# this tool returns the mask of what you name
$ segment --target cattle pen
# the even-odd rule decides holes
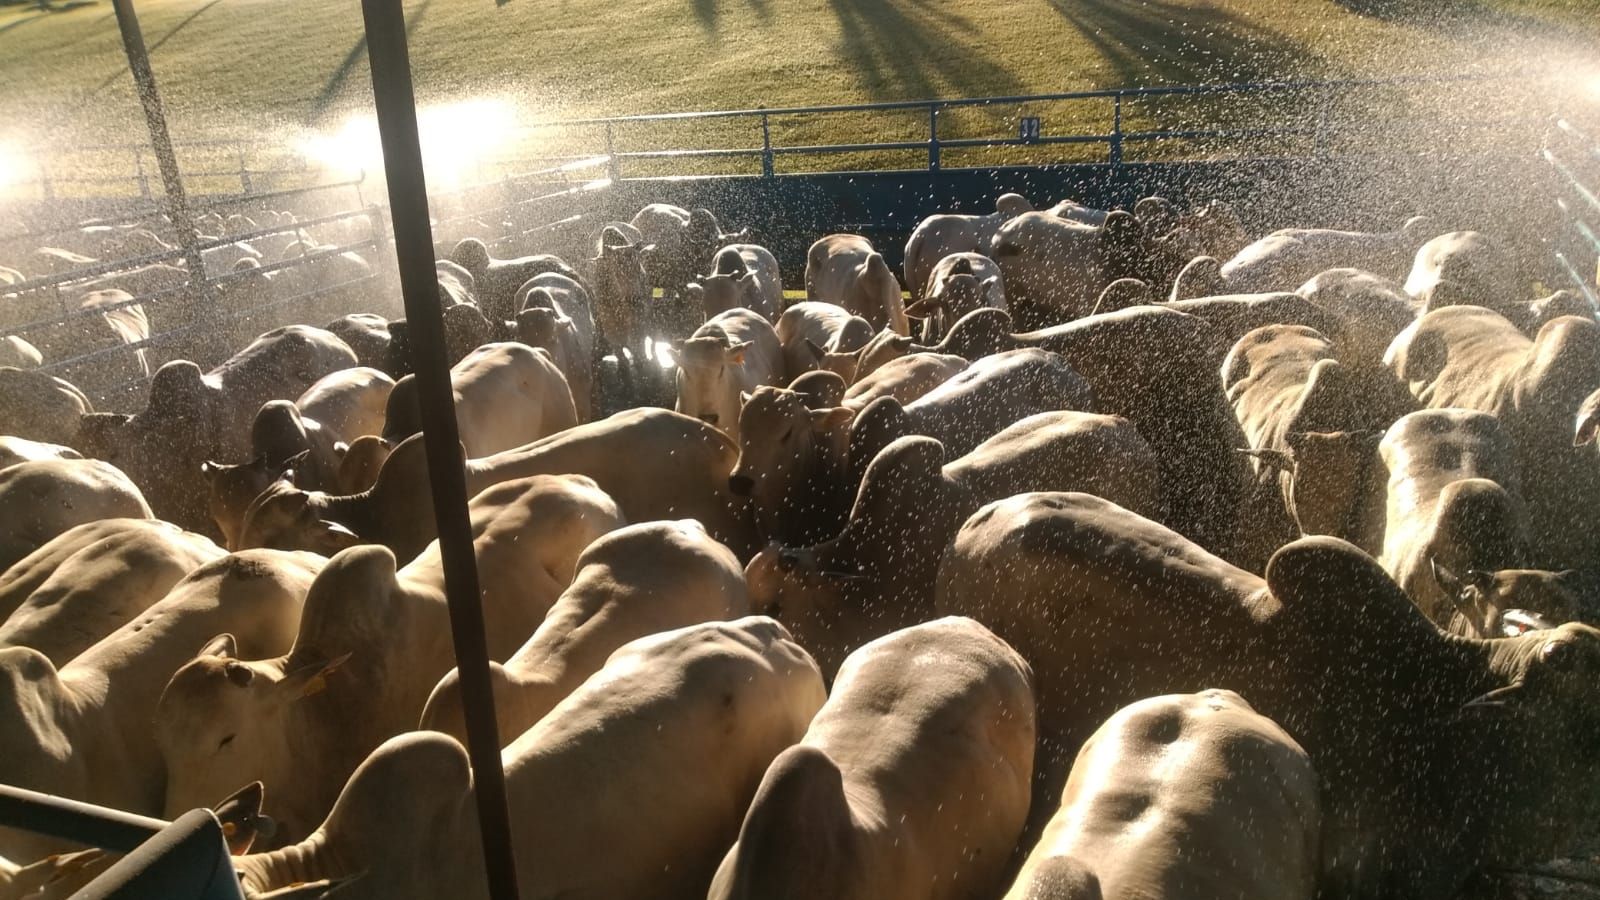
[[[61,251],[50,273],[0,278],[0,341],[13,337],[50,351],[36,369],[79,385],[101,413],[138,411],[150,403],[151,360],[226,358],[217,337],[291,309],[383,314],[406,321],[410,371],[416,377],[426,468],[457,663],[489,897],[506,900],[518,895],[490,664],[468,503],[471,496],[452,399],[449,340],[435,263],[463,238],[479,237],[489,249],[589,260],[601,229],[649,203],[712,208],[773,254],[789,291],[799,291],[813,236],[848,231],[882,246],[885,263],[899,273],[907,240],[922,219],[939,212],[989,213],[995,196],[1010,191],[1035,199],[1069,197],[1098,210],[1125,210],[1152,194],[1189,206],[1228,197],[1252,234],[1297,224],[1388,231],[1418,212],[1448,224],[1514,213],[1528,224],[1513,250],[1549,292],[1574,291],[1600,313],[1600,141],[1587,110],[1574,111],[1570,76],[1563,72],[1199,84],[1050,93],[559,119],[521,125],[524,152],[442,186],[429,186],[400,0],[362,0],[380,152],[375,169],[324,166],[287,147],[263,149],[238,138],[171,143],[131,0],[113,0],[150,124],[151,140],[75,147],[113,160],[120,173],[82,176],[43,165],[10,180],[0,252],[30,252],[95,229],[129,238],[125,255],[94,260]],[[0,784],[0,825],[126,855],[88,884],[86,897],[244,898],[228,856],[231,825],[201,808],[166,821]],[[836,117],[882,125],[859,141],[784,143],[775,130]],[[89,344],[85,323],[135,309],[147,328],[125,342]],[[1067,105],[1094,107],[1106,127],[1087,133],[1057,128],[1051,113]],[[231,248],[252,243],[292,246],[278,259],[241,259]],[[77,305],[86,291],[114,283],[140,286],[92,306]],[[232,217],[253,225],[207,235],[195,223]],[[1132,106],[1162,127],[1127,127]],[[135,374],[106,364],[135,356],[145,368]],[[1519,98],[1513,109],[1482,101],[1484,95]],[[303,238],[309,230],[336,237],[325,244]],[[269,300],[249,289],[275,285]]]

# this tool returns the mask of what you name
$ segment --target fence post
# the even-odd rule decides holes
[[[930,172],[938,172],[941,166],[940,149],[937,126],[939,107],[934,104],[929,104],[929,130],[928,153],[928,168]]]
[[[762,139],[762,173],[764,178],[772,179],[775,173],[774,158],[771,142],[769,116],[766,112],[762,112],[761,117]]]
[[[1121,167],[1123,159],[1122,106],[1123,97],[1122,92],[1118,91],[1114,94],[1113,127],[1109,145],[1109,162],[1114,167]]]
[[[137,176],[141,198],[147,200],[151,198],[151,193],[148,175],[143,165],[142,152],[136,149],[135,152],[135,157]]]
[[[249,172],[246,163],[246,152],[245,145],[241,143],[236,146],[237,155],[239,166],[241,189],[243,193],[248,194],[252,192],[253,187]]]
[[[613,124],[608,121],[605,125],[605,147],[607,158],[608,178],[615,183],[621,179],[619,161],[616,156],[614,142]]]
[[[195,226],[187,200],[163,108],[136,13],[130,0],[113,0],[113,6],[121,34],[125,51],[145,116],[153,150],[162,179],[167,213],[184,254],[189,275],[189,293],[200,302],[199,315],[205,319],[219,314],[207,277]],[[221,338],[217,329],[200,328],[197,333],[213,342]],[[190,348],[188,352],[206,358],[212,355],[203,346]]]

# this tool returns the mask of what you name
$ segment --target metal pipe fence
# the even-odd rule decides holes
[[[1566,118],[1558,118],[1547,133],[1540,155],[1552,172],[1555,194],[1552,200],[1563,230],[1548,239],[1552,255],[1573,286],[1584,295],[1591,305],[1600,310],[1600,293],[1596,290],[1600,277],[1600,142]]]

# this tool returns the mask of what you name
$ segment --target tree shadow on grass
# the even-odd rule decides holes
[[[937,9],[922,0],[829,0],[842,32],[838,53],[856,73],[865,92],[874,100],[922,99],[940,95],[975,96],[1019,93],[1023,84],[1015,73],[992,60],[992,54],[972,42],[967,36],[978,29],[972,20],[946,9]]]
[[[364,31],[340,64],[330,76],[306,115],[305,121],[307,125],[313,125],[330,109],[359,62],[365,58],[367,53],[367,40]],[[406,37],[411,38],[433,0],[424,0],[406,16]]]
[[[1276,80],[1296,77],[1305,57],[1305,46],[1289,37],[1223,9],[1185,5],[1167,0],[1146,0],[1137,4],[1118,0],[1051,0],[1052,5],[1103,56],[1117,82],[1106,87]]]

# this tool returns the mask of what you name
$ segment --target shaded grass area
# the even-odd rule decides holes
[[[1593,55],[1600,19],[1591,0],[844,0],[637,0],[620,12],[579,0],[407,0],[419,97],[426,103],[489,95],[510,101],[523,121],[590,115],[1043,93],[1126,86],[1387,75],[1506,67],[1520,61]],[[315,0],[142,0],[138,7],[177,141],[243,136],[249,153],[266,158],[309,130],[328,131],[372,106],[358,4]],[[141,141],[144,125],[107,0],[72,0],[47,12],[30,5],[0,6],[0,142],[50,149],[52,169],[127,174],[132,161],[73,150],[87,143]],[[1123,128],[1239,127],[1318,114],[1292,101],[1215,99],[1125,106]],[[939,122],[943,137],[1010,136],[1020,115],[1041,115],[1046,134],[1098,134],[1110,131],[1110,103],[1079,102],[950,111]],[[772,118],[772,141],[780,145],[927,139],[925,112]],[[756,120],[720,120],[617,131],[618,150],[761,146]],[[501,170],[526,170],[541,157],[596,152],[602,145],[596,129],[532,132],[495,152]],[[1105,158],[1103,144],[951,153],[947,165]],[[922,164],[926,153],[905,152],[780,158],[779,171]],[[759,172],[758,156],[709,162],[638,163],[631,173]],[[1140,148],[1150,157],[1227,151],[1192,143]],[[190,149],[186,169],[220,166]]]

